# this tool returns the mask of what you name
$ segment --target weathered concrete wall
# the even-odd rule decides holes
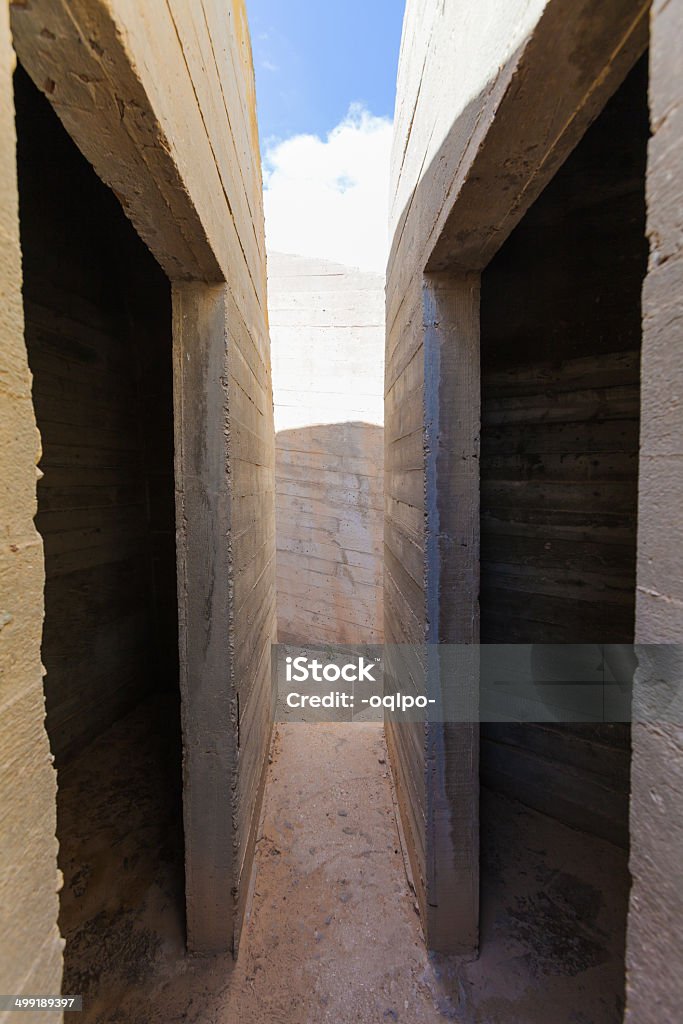
[[[394,316],[415,271],[483,268],[577,142],[646,45],[648,0],[609,0],[597,9],[593,0],[513,0],[502,5],[495,0],[465,0],[447,4],[432,0],[407,0],[399,65],[390,193],[390,236],[393,240],[387,279],[387,308]],[[507,130],[519,109],[529,114],[512,140]],[[596,65],[604,72],[595,79]]]
[[[421,272],[439,235],[452,198],[450,191],[455,175],[467,173],[462,161],[471,162],[474,129],[494,97],[494,86],[510,59],[526,44],[548,0],[513,0],[502,5],[495,0],[466,0],[445,4],[429,0],[407,0],[397,82],[397,97],[391,167],[390,232],[395,251],[390,261],[394,277],[400,263],[404,282],[416,266]],[[417,209],[410,202],[416,197],[420,203]]]
[[[481,643],[578,644],[632,643],[634,630],[640,388],[641,291],[647,260],[645,229],[645,167],[648,133],[647,60],[642,58],[482,275],[481,311],[482,417],[481,460]],[[481,723],[481,782],[553,817],[628,848],[629,728],[625,722],[595,726],[562,724],[559,708],[557,724]]]
[[[44,703],[40,655],[44,577],[42,543],[35,527],[37,463],[41,449],[31,399],[31,381],[24,343],[12,77],[14,65],[6,3],[0,7],[0,294],[0,474],[3,484],[0,494],[0,711],[0,986],[3,993],[34,992],[56,993],[60,991],[62,943],[57,928],[57,896],[55,776],[44,726]],[[58,1021],[61,1013],[26,1014],[28,1020]],[[16,1019],[14,1013],[0,1013],[0,1020]]]
[[[36,524],[44,543],[46,582],[42,653],[49,739],[58,767],[157,686],[178,693],[173,456],[171,293],[169,282],[123,213],[116,200],[75,147],[45,98],[20,67],[15,75],[15,89],[25,330],[35,410],[42,441]],[[44,174],[43,153],[50,152],[51,175]]]
[[[479,639],[479,275],[582,136],[645,47],[648,1],[613,0],[598,6],[591,0],[532,0],[441,3],[436,0],[408,0],[399,67],[391,189],[391,245],[386,288],[385,460],[385,637],[389,642],[469,643]],[[436,727],[423,730],[388,730],[392,761],[428,941],[452,950],[471,951],[476,942],[478,731]],[[454,900],[469,887],[469,897],[453,912]]]
[[[683,0],[656,0],[652,9],[650,55],[650,116],[652,135],[649,145],[647,173],[648,234],[650,243],[650,263],[643,291],[642,392],[636,623],[637,643],[679,645],[668,658],[661,653],[651,661],[643,651],[635,695],[635,705],[642,715],[652,684],[663,678],[680,690],[683,685],[683,668],[680,652],[683,639],[683,423],[683,359],[683,233],[681,183],[683,179],[683,88],[680,71],[683,60]],[[658,714],[633,724],[633,755],[631,785],[631,871],[633,880],[627,939],[627,1021],[631,1024],[650,1024],[679,1017],[683,1000],[683,973],[678,952],[683,948],[683,743],[679,701],[678,715],[663,721]]]
[[[544,0],[501,5],[492,0],[481,3],[438,4],[432,0],[409,0],[406,9],[399,65],[390,190],[390,236],[392,244],[387,273],[385,403],[385,637],[389,644],[419,643],[444,639],[439,574],[454,579],[442,557],[441,542],[452,552],[448,531],[441,528],[435,477],[440,452],[430,440],[449,442],[439,402],[440,387],[452,407],[454,389],[469,408],[472,423],[478,420],[478,410],[471,404],[478,385],[478,345],[476,312],[460,357],[451,337],[453,313],[466,315],[467,295],[478,305],[478,284],[464,279],[447,293],[440,287],[425,286],[424,271],[453,201],[456,181],[460,183],[472,158],[473,134],[480,119],[494,107],[493,89],[514,54],[528,38],[545,5]],[[431,741],[425,730],[409,725],[388,729],[388,741],[420,905],[429,943],[450,947],[448,935],[437,936],[432,918],[438,911],[440,882],[433,875],[449,862],[472,865],[477,858],[476,821],[471,821],[470,793],[457,816],[466,830],[469,856],[452,856],[444,849],[438,867],[433,852],[437,833],[433,790],[438,778],[425,770]],[[470,606],[478,591],[478,577],[463,564],[457,571],[462,630],[449,638],[463,643],[477,639],[476,617]],[[477,479],[461,479],[449,502],[461,518],[459,531],[470,534],[465,518],[475,519]],[[471,914],[454,948],[471,949],[477,938]],[[439,796],[443,834],[451,832],[448,792]],[[466,760],[475,767],[478,758],[473,731]],[[477,467],[477,440],[470,454],[459,466]],[[458,548],[476,563],[477,550],[458,541]],[[443,898],[453,891],[447,881]],[[468,792],[461,778],[460,793]],[[433,739],[440,748],[443,736]],[[424,345],[431,338],[429,354]]]
[[[501,5],[494,2],[441,4],[428,0],[408,0],[399,65],[390,193],[390,236],[393,240],[387,273],[385,405],[386,424],[385,633],[387,643],[472,642],[477,640],[478,549],[471,534],[478,506],[478,409],[474,398],[478,390],[478,283],[475,279],[425,282],[424,270],[472,157],[474,130],[495,108],[495,87],[537,23],[545,0]],[[388,728],[388,743],[428,944],[465,952],[476,944],[476,919],[478,840],[476,814],[477,734],[446,737],[444,729],[408,726]],[[450,465],[446,456],[452,424],[472,424],[472,439],[457,447],[461,458]],[[472,769],[469,779],[432,764],[432,752],[456,765],[458,750]],[[456,824],[461,852],[453,854],[451,835]],[[461,566],[447,564],[454,549],[463,555]],[[454,318],[461,318],[462,338],[456,343]],[[451,864],[465,869],[457,879],[451,877]],[[456,890],[471,896],[466,908]]]
[[[382,276],[324,261],[272,253],[268,257],[269,307],[272,347],[276,440],[277,592],[278,635],[280,642],[382,643],[383,416],[384,284]]]
[[[151,0],[143,5],[126,0],[40,0],[11,6],[14,49],[37,86],[47,94],[65,127],[102,180],[113,189],[130,220],[173,284],[177,541],[178,550],[181,687],[183,701],[186,858],[189,942],[195,950],[225,949],[236,942],[250,867],[271,726],[270,642],[275,638],[273,436],[262,199],[252,64],[243,0]],[[8,75],[2,98],[11,114],[11,82]],[[27,472],[17,456],[15,473]],[[8,490],[14,490],[14,478],[7,473]],[[22,429],[34,429],[29,418]]]

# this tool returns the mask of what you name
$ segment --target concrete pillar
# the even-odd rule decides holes
[[[273,561],[271,551],[274,537],[273,492],[265,489],[261,476],[271,478],[274,452],[269,374],[249,395],[239,381],[246,346],[241,321],[227,285],[195,283],[173,285],[174,406],[180,674],[183,738],[183,788],[188,949],[199,954],[237,949],[246,902],[272,723],[270,644],[275,641]],[[245,430],[254,403],[262,404],[263,414]]]
[[[443,644],[469,645],[478,643],[479,463],[479,274],[439,273],[416,279],[397,314],[387,323],[386,414],[385,632],[387,644],[417,644],[425,653],[409,670],[426,673],[430,696],[437,698],[459,686],[457,705],[465,714],[465,723],[387,724],[388,741],[401,812],[427,944],[440,952],[471,954],[477,947],[479,885],[477,663],[470,647],[469,671],[452,672],[452,660],[440,649]],[[394,655],[388,648],[389,672]]]
[[[479,334],[479,274],[427,274],[423,291],[425,350],[426,542],[427,644],[477,645],[479,638],[479,439],[480,435]],[[478,684],[476,651],[469,650],[454,677],[452,657],[429,658],[430,686],[445,695],[451,687],[458,686],[457,704],[469,720],[429,724],[426,736],[427,797],[427,824],[426,929],[430,948],[452,953],[473,953],[478,943],[479,870],[478,785],[479,761]]]
[[[236,766],[238,715],[232,675],[231,630],[232,557],[230,531],[229,442],[226,393],[227,385],[226,286],[192,283],[173,286],[175,454],[180,676],[183,729],[183,790],[188,948],[195,952],[211,953],[232,947],[234,921],[233,776]]]

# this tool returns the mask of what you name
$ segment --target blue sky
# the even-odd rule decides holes
[[[256,78],[260,135],[262,148],[293,135],[311,133],[323,136],[341,122],[352,103],[358,103],[376,116],[393,117],[396,73],[404,6],[403,0],[247,0]]]

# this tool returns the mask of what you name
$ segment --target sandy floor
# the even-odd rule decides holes
[[[620,1019],[622,900],[602,894],[622,867],[614,849],[565,828],[560,834],[543,817],[496,798],[486,797],[484,819],[494,822],[485,851],[482,956],[472,964],[449,963],[426,954],[400,847],[382,729],[374,724],[279,726],[273,747],[251,905],[238,958],[194,959],[184,955],[179,830],[173,747],[150,734],[149,722],[159,720],[159,708],[146,706],[119,723],[63,774],[60,804],[61,858],[66,880],[61,924],[68,940],[65,991],[85,994],[84,1024],[170,1024],[181,1021],[212,1024],[302,1024],[400,1021],[421,1024],[447,1020],[499,1024],[616,1024]]]
[[[229,958],[195,959],[183,955],[178,907],[181,883],[174,862],[175,833],[169,798],[162,814],[152,806],[164,780],[153,765],[161,752],[145,735],[145,710],[141,708],[95,743],[96,756],[73,765],[63,781],[60,821],[63,841],[61,862],[67,881],[63,901],[62,926],[68,940],[65,990],[85,993],[85,1022],[169,1022],[178,1021],[254,1024],[268,1022],[439,1021],[451,1007],[430,966],[405,872],[396,828],[382,728],[376,724],[280,726],[273,747],[251,907],[236,965]],[[96,832],[86,837],[83,807],[89,807]],[[102,793],[101,779],[110,779],[111,792]]]

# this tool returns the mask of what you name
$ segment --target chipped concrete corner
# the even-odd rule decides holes
[[[40,455],[40,443],[31,398],[31,380],[24,344],[12,78],[15,65],[6,3],[0,9],[0,109],[2,140],[0,207],[1,250],[0,283],[3,299],[0,319],[2,367],[0,460],[4,485],[2,499],[2,549],[0,553],[0,656],[2,720],[2,806],[0,896],[2,924],[0,987],[7,993],[35,990],[60,992],[62,944],[57,925],[59,883],[56,860],[56,779],[44,726],[44,703],[40,648],[43,613],[44,574],[41,539],[35,528],[37,463]]]

